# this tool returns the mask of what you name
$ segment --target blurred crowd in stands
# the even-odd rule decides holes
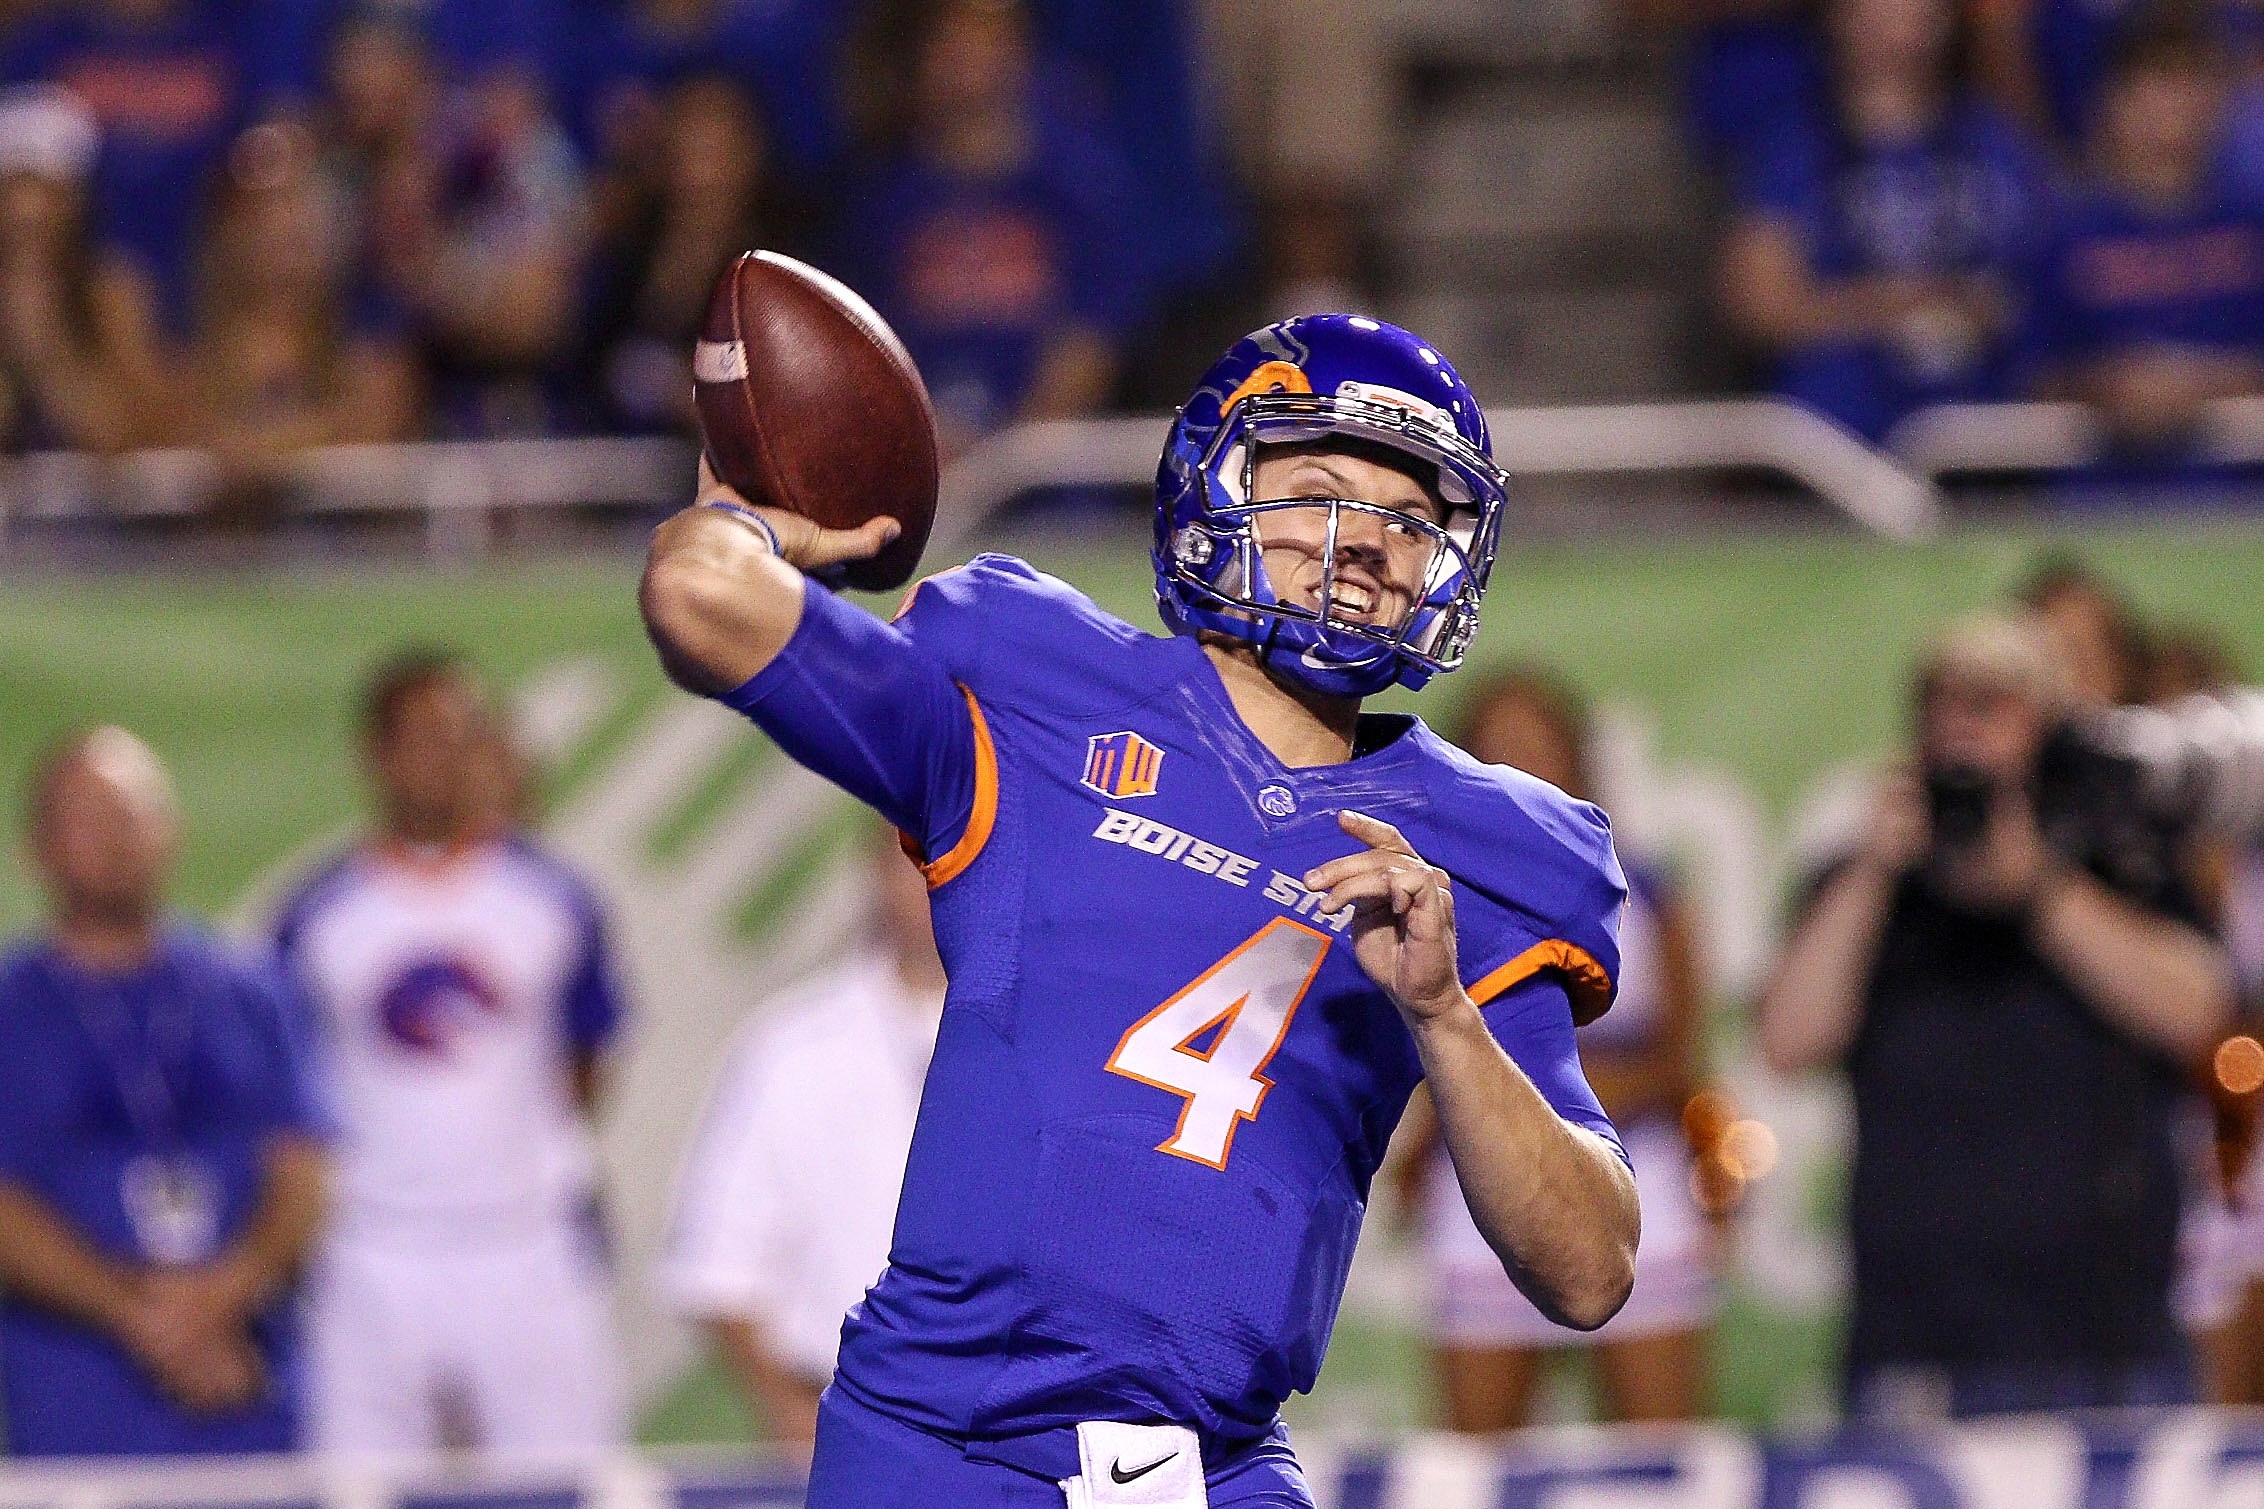
[[[1180,0],[321,0],[90,0],[19,3],[0,27],[0,439],[7,449],[199,444],[247,474],[288,450],[325,442],[686,430],[690,422],[688,354],[715,274],[739,250],[773,246],[819,262],[870,295],[903,334],[927,375],[950,447],[1018,416],[1079,413],[1136,386],[1141,355],[1193,319],[1205,351],[1235,333],[1214,307],[1243,251],[1244,216],[1192,77],[1194,51]]]
[[[1699,152],[1726,187],[1730,210],[1719,266],[1723,317],[1765,363],[1773,385],[1875,440],[1923,405],[1969,400],[2069,398],[2097,406],[2124,474],[2176,472],[2211,400],[2264,393],[2264,9],[2235,0],[1701,0],[1687,55],[1688,121]]]
[[[751,245],[795,251],[851,281],[898,327],[928,377],[949,452],[1014,419],[1171,404],[1202,357],[1242,329],[1293,309],[1359,302],[1399,93],[1389,41],[1345,4],[1282,8],[1217,0],[11,0],[0,17],[0,449],[202,445],[244,479],[296,448],[327,442],[688,430],[688,347],[718,267]],[[1878,440],[1923,405],[1973,399],[2077,397],[2097,405],[2125,470],[2175,474],[2211,400],[2264,391],[2264,9],[2241,0],[1634,0],[1629,19],[1677,39],[1694,154],[1725,192],[1719,309],[1757,378]]]

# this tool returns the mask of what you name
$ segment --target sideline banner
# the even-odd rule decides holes
[[[2031,1418],[1900,1433],[1761,1439],[1721,1427],[1599,1429],[1538,1432],[1495,1442],[1421,1435],[1393,1442],[1301,1441],[1298,1448],[1321,1509],[2257,1509],[2264,1504],[2264,1414],[2196,1411],[2149,1415]],[[311,1509],[794,1509],[802,1503],[802,1474],[781,1458],[678,1452],[586,1462],[478,1467],[459,1461],[326,1462],[306,1457],[237,1462],[0,1467],[0,1509],[209,1509],[256,1504]]]

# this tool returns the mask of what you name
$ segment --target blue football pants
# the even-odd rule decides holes
[[[821,1400],[806,1509],[1064,1509],[1064,1494],[1056,1482],[1008,1466],[968,1461],[953,1443],[907,1425],[829,1388]],[[1279,1427],[1272,1437],[1206,1469],[1210,1509],[1314,1509],[1314,1499]]]

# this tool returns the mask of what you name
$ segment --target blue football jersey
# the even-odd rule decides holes
[[[1297,876],[1360,847],[1337,824],[1346,807],[1390,821],[1454,880],[1460,967],[1494,1034],[1564,1118],[1618,1141],[1579,1070],[1572,1029],[1609,1005],[1625,887],[1602,812],[1524,774],[1475,762],[1409,716],[1363,716],[1356,758],[1333,766],[1287,768],[1248,730],[1199,643],[1141,632],[1017,559],[991,555],[922,582],[890,626],[812,586],[794,639],[765,671],[727,698],[805,763],[880,809],[925,862],[950,992],[909,1159],[889,1268],[846,1322],[836,1385],[915,1425],[966,1441],[968,1454],[1063,1478],[1078,1470],[1070,1427],[1082,1419],[1174,1420],[1227,1444],[1265,1434],[1284,1396],[1313,1384],[1337,1310],[1374,1171],[1422,1070],[1398,1010],[1353,958],[1347,910],[1324,916]]]

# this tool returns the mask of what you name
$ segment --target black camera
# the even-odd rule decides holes
[[[1951,765],[1929,770],[1924,778],[1934,844],[1943,849],[1967,849],[1980,842],[1987,828],[1999,785],[1991,773],[1967,765]]]
[[[2048,736],[2024,782],[2045,844],[2064,860],[2085,869],[2118,892],[2141,902],[2159,904],[2181,890],[2181,859],[2193,829],[2188,819],[2147,800],[2139,762],[2088,737],[2075,723],[2065,723]],[[1927,769],[1924,781],[1936,851],[1969,850],[1984,838],[2003,783],[2001,778],[1972,766],[1953,764]]]

